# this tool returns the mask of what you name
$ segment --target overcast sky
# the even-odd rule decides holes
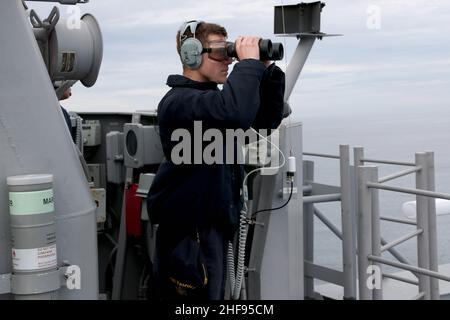
[[[365,113],[383,109],[436,108],[449,108],[450,94],[450,0],[328,0],[322,14],[322,32],[343,34],[345,36],[325,38],[315,44],[290,100],[294,110],[293,118],[301,120],[303,115],[313,116],[341,112]],[[96,85],[90,89],[78,84],[73,88],[73,97],[64,104],[69,110],[88,111],[110,110],[125,111],[155,109],[159,101],[167,90],[165,83],[168,75],[181,72],[181,67],[175,48],[175,32],[184,20],[197,19],[219,23],[227,27],[230,41],[240,35],[258,35],[285,43],[287,59],[278,63],[284,70],[297,44],[296,38],[276,38],[273,34],[273,13],[275,5],[297,4],[302,1],[250,0],[218,0],[214,1],[192,0],[151,1],[141,0],[91,0],[88,4],[78,5],[82,13],[92,13],[98,20],[101,26],[104,40],[104,54],[102,68]],[[45,19],[53,4],[28,2],[29,7],[34,9]],[[59,5],[63,17],[74,13],[69,7]]]

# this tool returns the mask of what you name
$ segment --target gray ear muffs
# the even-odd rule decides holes
[[[181,58],[182,63],[186,66],[191,69],[197,69],[201,66],[202,62],[202,54],[203,48],[202,44],[199,39],[193,38],[187,38],[183,43],[180,50]]]
[[[184,23],[180,29],[180,38],[181,46],[180,50],[181,60],[184,65],[191,69],[197,69],[201,66],[202,62],[203,45],[200,40],[196,39],[196,32],[197,28],[203,21],[192,20]],[[189,28],[193,36],[189,37],[185,34],[188,28]]]

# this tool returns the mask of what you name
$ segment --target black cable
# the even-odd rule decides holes
[[[273,211],[281,209],[287,205],[290,201],[292,196],[293,190],[293,180],[291,180],[291,189],[289,197],[286,203],[285,202],[282,206],[275,208],[259,210],[253,213],[252,215],[252,219],[256,217],[256,214],[267,211]]]

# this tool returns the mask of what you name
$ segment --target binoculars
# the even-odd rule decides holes
[[[282,60],[284,56],[284,49],[282,43],[274,43],[269,39],[261,39],[259,43],[260,55],[260,60],[271,60],[273,61],[278,60]],[[238,58],[234,42],[226,42],[226,48],[227,56],[230,57]]]

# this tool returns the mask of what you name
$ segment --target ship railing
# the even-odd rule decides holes
[[[306,298],[313,299],[317,297],[314,286],[314,280],[318,279],[344,287],[344,299],[356,299],[357,295],[356,286],[356,231],[355,216],[356,208],[354,196],[355,184],[353,171],[350,165],[350,151],[348,145],[341,145],[339,149],[339,155],[335,155],[304,152],[303,155],[315,157],[339,160],[340,170],[340,186],[318,183],[314,181],[314,161],[305,160],[303,163],[303,182],[304,186],[303,191],[304,233],[304,249],[305,271],[304,288]],[[330,268],[314,263],[314,215],[323,223],[342,241],[342,257],[343,255],[342,271]],[[340,228],[327,218],[325,214],[315,207],[314,203],[333,202],[339,201],[341,205],[341,224]]]
[[[364,158],[363,148],[359,147],[354,149],[355,163],[357,167],[358,202],[358,257],[359,299],[370,300],[383,299],[382,281],[379,281],[380,276],[416,285],[418,286],[418,294],[411,299],[429,299],[436,300],[440,299],[439,286],[439,280],[450,281],[450,277],[439,273],[438,268],[436,213],[435,199],[445,199],[450,200],[450,194],[435,192],[434,157],[434,152],[422,152],[416,153],[414,163],[379,160]],[[389,217],[380,216],[379,207],[379,190],[383,190],[416,195],[416,222]],[[408,240],[417,237],[417,267],[409,263],[393,261],[382,257],[382,253]],[[417,226],[414,231],[388,243],[381,242],[380,224],[381,220]],[[366,163],[378,163],[399,165],[413,167],[378,179],[378,167]],[[382,273],[382,265],[388,265],[396,268],[413,272],[418,277],[418,281],[408,279],[394,275]],[[415,188],[408,188],[386,185],[384,183],[409,174],[415,174]]]
[[[348,145],[340,145],[338,155],[304,152],[304,156],[326,158],[339,160],[340,170],[340,186],[320,184],[314,181],[314,161],[303,161],[304,180],[303,184],[304,222],[305,298],[317,298],[314,288],[314,280],[318,279],[344,287],[344,299],[382,299],[382,278],[388,278],[419,286],[419,293],[412,299],[439,299],[439,288],[438,279],[449,281],[449,277],[438,273],[438,266],[435,198],[450,199],[450,194],[435,192],[434,169],[434,152],[416,153],[415,162],[405,162],[365,158],[363,147],[354,147],[354,166],[350,166],[350,149]],[[323,222],[342,242],[342,271],[329,268],[314,263],[314,215]],[[417,195],[417,221],[408,220],[379,215],[379,189]],[[416,230],[388,243],[380,234],[380,220],[416,226]],[[341,230],[314,206],[314,203],[341,201]],[[415,266],[397,250],[396,246],[417,236],[418,266]],[[416,177],[416,189],[388,186],[383,183],[415,173]],[[378,179],[378,166],[364,166],[369,163],[384,164],[412,167]],[[382,264],[410,271],[416,276],[418,280],[404,278],[394,274],[382,273]],[[397,261],[388,260],[380,256],[385,251],[390,252]]]

